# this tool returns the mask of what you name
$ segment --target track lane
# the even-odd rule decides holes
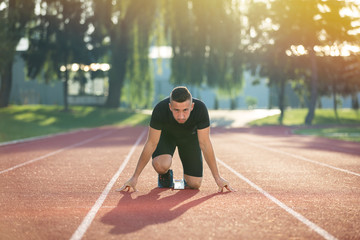
[[[78,146],[82,144],[96,139],[102,137],[103,134],[111,134],[111,129],[106,127],[102,128],[98,128],[80,131],[71,132],[67,134],[62,134],[51,136],[45,138],[37,139],[33,141],[21,142],[0,146],[0,174],[2,174],[17,168],[17,166],[27,165],[28,163],[34,162],[42,159],[67,149]],[[104,132],[107,128],[108,133]]]
[[[177,191],[156,189],[156,174],[148,164],[144,171],[138,185],[140,192],[134,193],[111,193],[96,217],[93,224],[85,235],[85,239],[98,239],[102,238],[111,239],[140,239],[145,237],[155,239],[165,235],[170,238],[178,239],[190,236],[195,239],[211,238],[246,239],[287,239],[291,238],[308,239],[324,239],[315,232],[276,205],[246,183],[242,182],[228,170],[223,167],[219,166],[224,175],[239,191],[235,193],[225,194],[216,194],[216,186],[206,165],[203,185],[200,191],[187,190],[183,191]],[[135,166],[137,158],[135,153],[128,166],[124,171],[124,175],[119,178],[120,183],[125,182],[130,176]],[[240,149],[233,145],[229,145],[229,153],[242,155],[234,149]],[[223,148],[226,143],[217,144],[222,149],[216,152],[221,155],[227,152]],[[174,158],[174,169],[180,168],[179,159]],[[234,158],[229,161],[234,164]],[[137,151],[141,152],[141,146]]]
[[[13,166],[0,171],[0,174],[3,174],[14,170],[22,167],[50,157],[54,155],[58,154],[62,152],[73,148],[78,147],[85,144],[95,140],[106,136],[112,133],[112,131],[110,130],[103,133],[96,135],[95,136],[77,143],[70,145],[69,145],[65,147],[48,153],[32,159],[26,161]]]
[[[188,190],[179,191],[156,189],[157,175],[149,163],[138,181],[138,193],[118,193],[113,191],[129,178],[134,169],[142,149],[141,143],[134,151],[118,180],[109,193],[82,239],[158,239],[165,236],[175,239],[193,238],[200,239],[324,239],[319,235],[275,204],[223,166],[219,165],[220,172],[238,191],[234,193],[216,194],[217,187],[206,164],[204,162],[204,180],[200,191]],[[0,239],[69,239],[81,223],[99,197],[144,128],[126,128],[105,137],[75,148],[64,151],[45,160],[28,165],[0,176],[0,210],[5,213],[0,218]],[[318,225],[339,239],[353,239],[360,236],[357,229],[359,222],[359,186],[358,177],[313,164],[241,143],[239,139],[268,146],[281,148],[288,138],[284,135],[249,133],[247,129],[228,130],[214,129],[212,137],[216,155],[223,161],[258,185],[292,209]],[[356,154],[348,152],[344,153],[343,164],[353,165],[356,170]],[[182,176],[180,161],[176,155],[173,166],[176,179]],[[292,147],[290,143],[280,150],[299,152],[299,147]],[[315,149],[314,151],[326,153],[325,149]],[[336,157],[332,160],[337,164]],[[351,164],[346,163],[347,158]]]
[[[156,188],[156,175],[151,167],[147,165],[138,184],[139,192],[133,193],[121,193],[111,192],[83,239],[158,239],[164,236],[174,239],[216,239],[220,238],[227,239],[275,239],[299,236],[295,233],[299,230],[304,238],[319,239],[315,234],[300,223],[295,221],[290,229],[285,227],[288,222],[293,220],[291,216],[286,215],[277,220],[278,216],[285,215],[275,205],[245,183],[239,181],[225,169],[219,166],[227,179],[234,183],[234,187],[242,190],[235,193],[216,193],[217,188],[211,176],[210,170],[206,167],[203,184],[200,190],[184,190],[178,191]],[[137,159],[135,156],[124,171],[124,175],[119,178],[121,183],[127,180],[134,166]],[[176,169],[179,162],[175,158],[174,169]]]
[[[71,238],[71,240],[78,240],[82,239],[82,238],[91,224],[99,209],[102,205],[110,191],[113,186],[127,164],[136,148],[144,137],[146,133],[145,129],[139,137],[132,148],[131,148],[129,153],[126,157],[122,164],[120,166],[118,170],[111,179],[109,183],[106,186],[106,187],[99,197],[96,202],[88,213],[74,233]]]
[[[253,144],[276,145],[275,149],[281,148],[281,143],[286,144],[286,151],[296,154],[304,154],[298,148],[296,141],[288,141],[293,137],[283,135],[282,137],[261,136],[233,133],[219,135],[216,142],[222,144],[224,152],[229,151],[222,157],[232,163],[231,166],[291,208],[300,213],[312,221],[316,223],[339,239],[353,239],[359,238],[360,233],[357,227],[360,223],[360,177],[332,169],[319,165],[304,161],[268,150]],[[348,148],[344,153],[335,153],[331,151],[334,156],[325,160],[331,164],[337,164],[339,155],[344,165],[348,165],[348,160],[355,169],[359,168],[360,162],[354,165],[354,153],[348,153]],[[311,157],[319,162],[323,161],[323,155],[316,154]],[[232,149],[240,149],[237,154]],[[330,139],[328,142],[330,148],[332,142]],[[319,151],[324,151],[323,145]],[[294,143],[293,149],[289,146]],[[311,149],[316,149],[315,144]],[[283,141],[278,141],[283,137]],[[231,153],[235,153],[234,157]],[[325,156],[328,156],[325,151]]]
[[[246,143],[258,145],[260,147],[272,149],[272,150],[296,155],[303,158],[312,159],[316,158],[319,162],[350,171],[359,174],[360,172],[359,160],[360,152],[360,143],[336,140],[317,137],[294,135],[291,134],[291,129],[287,127],[256,127],[258,128],[240,129],[235,129],[234,131],[241,134],[244,138],[240,138],[239,141],[243,139],[242,143]]]
[[[107,136],[49,157],[44,161],[39,161],[14,170],[5,174],[0,175],[0,207],[2,214],[0,218],[0,239],[69,239],[74,231],[96,200],[108,181],[119,166],[128,152],[130,147],[135,141],[137,136],[144,128],[113,128],[114,133]]]
[[[225,167],[241,179],[247,183],[266,197],[284,210],[298,220],[307,226],[313,231],[317,233],[325,239],[330,240],[335,240],[336,238],[329,233],[328,232],[309,220],[302,215],[295,211],[291,208],[286,205],[264,190],[260,187],[252,182],[241,174],[239,173],[227,164],[222,161],[219,159],[217,159],[219,163]]]

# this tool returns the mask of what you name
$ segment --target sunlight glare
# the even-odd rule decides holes
[[[354,18],[358,18],[360,15],[359,9],[355,8],[344,8],[342,9],[341,9],[339,13],[341,17],[346,17],[346,16]]]
[[[64,71],[69,70],[73,72],[76,72],[80,70],[87,72],[90,71],[99,71],[97,70],[105,71],[109,71],[111,67],[110,66],[109,64],[105,63],[99,64],[101,63],[92,63],[89,65],[87,65],[75,63],[74,64],[70,64],[66,66],[61,66],[60,69],[61,72],[66,72]]]
[[[319,11],[323,13],[330,12],[331,12],[330,8],[325,4],[319,4],[317,5],[319,10],[321,10]]]
[[[345,57],[360,53],[360,46],[352,45],[345,43],[340,45],[336,44],[335,44],[331,46],[328,45],[324,46],[319,46],[317,45],[313,48],[316,53],[317,56],[328,56],[337,57],[342,56],[340,57]],[[292,45],[289,49],[285,51],[286,55],[289,56],[299,56],[306,55],[309,53],[308,52],[303,45]]]
[[[0,11],[1,11],[7,7],[5,2],[1,2],[0,5]]]
[[[169,46],[152,46],[154,47],[150,47],[149,56],[149,58],[154,59],[161,58],[163,59],[172,58],[172,48]]]
[[[303,45],[297,45],[299,46],[292,45],[290,48],[290,50],[286,50],[286,54],[289,56],[296,55],[294,56],[299,56],[308,54],[308,52]]]
[[[82,70],[86,72],[88,72],[90,69],[91,68],[87,65],[85,65]]]
[[[330,46],[315,46],[314,49],[318,56],[328,56],[337,57],[341,56],[342,57],[346,57],[351,55],[360,53],[360,47],[358,46],[347,44],[346,43],[344,44],[337,45],[337,44]]]
[[[80,68],[79,64],[72,64],[71,69],[74,73],[75,72],[79,70]]]

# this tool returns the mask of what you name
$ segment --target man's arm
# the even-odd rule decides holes
[[[219,188],[219,192],[223,191],[224,187],[230,191],[234,191],[230,186],[228,182],[220,176],[218,169],[215,155],[212,144],[210,138],[210,127],[206,127],[208,128],[198,130],[198,136],[200,147],[204,155],[206,161],[218,186]]]
[[[161,132],[161,130],[157,130],[151,127],[149,127],[149,131],[147,140],[145,144],[142,152],[139,158],[136,168],[132,177],[120,188],[115,191],[129,190],[128,191],[132,188],[136,191],[137,191],[136,186],[138,178],[145,167],[149,161],[152,155],[156,148],[160,138]]]

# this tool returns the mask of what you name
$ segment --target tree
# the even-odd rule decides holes
[[[286,55],[286,51],[290,46],[287,26],[282,21],[283,15],[279,15],[279,12],[283,12],[286,17],[286,6],[274,2],[271,5],[263,2],[251,3],[247,11],[248,25],[247,29],[248,29],[249,42],[248,46],[250,58],[249,59],[248,67],[252,72],[254,74],[258,74],[263,77],[268,77],[269,81],[269,86],[277,90],[278,102],[278,106],[281,112],[278,120],[280,124],[282,124],[284,116],[286,104],[285,99],[285,88],[287,83],[294,74],[295,70],[293,63],[294,59]],[[263,13],[259,16],[259,10]]]
[[[351,39],[347,32],[352,28],[350,19],[347,17],[342,17],[340,14],[340,10],[346,6],[346,1],[310,1],[312,2],[305,1],[304,5],[306,5],[302,15],[297,14],[297,19],[307,26],[307,28],[302,28],[302,31],[299,31],[298,34],[294,33],[298,37],[302,36],[301,41],[294,45],[303,45],[307,51],[310,64],[309,69],[311,70],[311,74],[309,78],[310,88],[310,93],[309,110],[305,120],[306,124],[310,125],[315,115],[315,111],[318,94],[319,74],[318,64],[319,58],[314,48],[318,45],[322,46],[326,45],[331,46],[337,43],[342,43]],[[299,10],[294,9],[294,13]]]
[[[323,83],[319,87],[319,89],[324,88],[326,93],[330,93],[333,97],[333,106],[336,119],[338,119],[337,107],[338,103],[338,95],[344,96],[349,95],[356,86],[353,82],[349,81],[348,66],[352,63],[351,58],[347,57],[341,55],[341,49],[344,44],[351,43],[357,39],[348,33],[353,29],[352,24],[353,18],[347,15],[342,16],[340,11],[346,7],[351,10],[352,4],[348,4],[330,1],[323,5],[322,16],[325,25],[323,33],[327,37],[321,42],[325,45],[331,46],[334,50],[326,53],[321,53],[321,55],[318,59],[319,65],[323,65],[319,69],[319,74],[323,79],[318,80]]]
[[[308,108],[309,110],[305,120],[305,124],[311,124],[314,117],[316,105],[318,97],[319,79],[319,70],[318,65],[319,58],[318,54],[315,50],[316,46],[331,45],[337,43],[341,43],[350,39],[347,31],[351,29],[351,21],[346,17],[340,16],[340,10],[348,5],[343,1],[324,1],[316,0],[312,1],[302,0],[295,1],[277,0],[268,3],[268,20],[272,29],[266,34],[273,43],[269,41],[269,45],[263,45],[268,49],[264,51],[266,61],[261,63],[263,73],[269,76],[271,82],[275,81],[280,84],[279,106],[281,110],[285,104],[282,103],[284,94],[283,91],[285,81],[302,77],[306,79],[309,87],[310,96]],[[292,50],[301,49],[301,52],[291,53]],[[299,58],[293,57],[286,57],[286,55],[300,56]]]
[[[358,94],[360,91],[360,56],[358,55],[353,55],[346,58],[344,59],[347,63],[346,68],[345,68],[343,73],[343,77],[347,80],[346,91],[351,97],[352,101],[352,108],[357,111],[359,108],[359,103]]]
[[[28,76],[33,79],[41,73],[47,82],[53,79],[61,79],[64,84],[64,110],[68,111],[68,100],[67,102],[69,73],[72,63],[80,63],[89,64],[89,58],[84,40],[87,29],[86,19],[84,15],[84,1],[80,0],[42,0],[40,4],[41,8],[34,22],[29,31],[29,42],[30,40],[29,50],[24,54],[28,70]]]
[[[121,93],[127,76],[131,81],[133,76],[127,75],[130,66],[131,71],[141,71],[137,77],[140,78],[147,75],[148,67],[148,51],[150,43],[149,39],[151,35],[150,30],[153,26],[154,19],[156,14],[158,0],[140,1],[142,0],[128,0],[124,1],[116,0],[93,0],[93,7],[94,13],[90,23],[94,26],[94,31],[91,35],[91,43],[95,49],[105,44],[109,54],[109,62],[111,66],[109,73],[109,94],[106,101],[106,106],[116,108],[120,105]],[[138,58],[142,63],[137,62],[134,58]],[[146,55],[146,60],[143,59]]]
[[[230,97],[232,102],[242,88],[242,77],[244,57],[240,42],[241,36],[241,27],[239,3],[232,1],[214,1],[199,0],[195,1],[169,1],[167,7],[168,11],[164,21],[168,23],[167,28],[171,46],[173,50],[173,56],[171,64],[172,73],[171,80],[175,85],[184,84],[191,84],[197,86],[204,84],[213,87],[219,88],[220,92]]]
[[[151,74],[148,54],[149,42],[150,38],[149,37],[150,33],[145,30],[150,28],[144,26],[149,23],[144,22],[139,25],[142,29],[137,28],[139,27],[134,27],[132,32],[130,34],[129,52],[129,56],[128,65],[126,73],[126,83],[123,89],[122,89],[125,96],[130,108],[134,109],[147,107],[148,108],[152,108],[153,90],[153,80]]]
[[[8,106],[9,102],[12,83],[12,69],[15,53],[16,55],[16,48],[21,38],[25,36],[26,32],[26,27],[30,20],[32,19],[33,15],[34,6],[35,6],[34,0],[0,0],[0,55],[1,53],[0,62],[0,79],[1,83],[0,88],[0,107],[4,107]]]
[[[324,80],[322,82],[321,89],[324,95],[332,95],[333,101],[333,106],[335,117],[339,120],[337,111],[338,105],[338,101],[340,96],[344,97],[348,96],[352,97],[353,103],[353,107],[356,111],[356,106],[357,94],[360,89],[360,80],[359,82],[360,73],[359,72],[360,62],[358,57],[354,55],[348,56],[326,56],[322,58],[321,72]]]

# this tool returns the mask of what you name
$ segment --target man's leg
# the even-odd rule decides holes
[[[158,156],[154,158],[153,157],[152,164],[156,172],[160,174],[165,174],[170,169],[172,162],[172,156],[169,154],[163,154]]]
[[[172,156],[168,154],[163,154],[156,157],[154,157],[152,163],[155,170],[159,175],[158,178],[158,187],[163,188],[169,188],[173,187],[173,173],[171,169],[170,171],[170,167],[172,162]]]
[[[152,156],[152,164],[156,172],[159,174],[158,179],[158,186],[161,187],[173,187],[173,174],[171,170],[170,169],[172,162],[172,157],[174,153],[176,146],[176,145],[172,138],[171,138],[162,132],[160,138],[158,145]]]
[[[201,185],[202,179],[202,177],[196,177],[184,174],[184,178],[186,182],[186,185],[191,188],[194,189],[199,189]]]
[[[194,136],[194,137],[186,139],[186,141],[181,144],[179,144],[178,149],[179,155],[182,162],[183,167],[184,171],[184,177],[187,186],[191,188],[196,189],[200,188],[202,180],[203,168],[201,151],[197,137],[198,136]]]

